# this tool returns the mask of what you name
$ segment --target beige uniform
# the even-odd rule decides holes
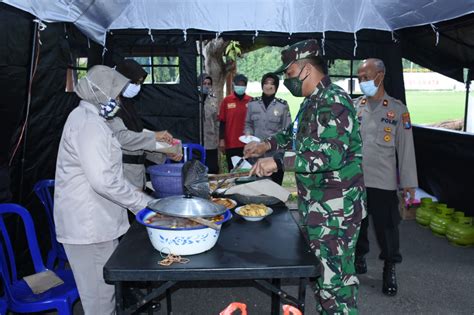
[[[204,125],[203,129],[204,135],[204,145],[207,150],[212,150],[217,149],[219,140],[219,122],[218,118],[219,106],[217,98],[213,94],[209,94],[206,98],[204,104]]]
[[[411,122],[407,107],[401,102],[385,93],[384,97],[374,108],[365,96],[359,97],[354,101],[357,111],[359,120],[361,124],[363,167],[365,186],[368,187],[389,190],[395,190],[399,187],[403,188],[418,187],[416,163]],[[398,169],[400,177],[400,182],[398,186],[397,178],[397,157],[398,159]]]

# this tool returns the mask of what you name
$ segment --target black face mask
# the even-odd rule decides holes
[[[302,91],[302,86],[304,81],[309,75],[309,74],[305,76],[302,80],[298,79],[304,69],[304,66],[296,77],[288,78],[284,79],[284,86],[290,91],[293,96],[297,97],[301,97],[303,96]]]

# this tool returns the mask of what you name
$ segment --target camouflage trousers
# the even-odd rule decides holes
[[[357,305],[357,299],[359,282],[355,274],[354,260],[355,254],[355,248],[360,227],[360,222],[365,213],[365,191],[363,186],[353,187],[346,190],[324,187],[309,190],[305,184],[308,180],[302,175],[297,173],[298,196],[298,206],[301,217],[301,223],[315,255],[321,261],[321,275],[317,281],[317,287],[315,292],[318,310],[322,314],[358,314]]]

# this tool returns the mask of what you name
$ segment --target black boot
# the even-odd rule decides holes
[[[382,292],[386,295],[391,296],[395,296],[397,293],[398,288],[397,284],[395,268],[395,264],[393,263],[385,262],[383,272],[383,283]]]
[[[366,260],[364,256],[356,256],[355,261],[355,268],[356,274],[363,274],[367,273],[367,267]]]

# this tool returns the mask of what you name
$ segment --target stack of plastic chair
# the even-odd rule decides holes
[[[204,147],[198,144],[190,143],[184,143],[182,144],[183,148],[183,162],[186,162],[192,160],[195,155],[194,154],[197,150],[199,153],[199,159],[201,163],[205,164],[206,158],[206,152]]]
[[[51,248],[48,253],[46,265],[50,270],[57,269],[64,269],[65,265],[68,261],[66,254],[62,245],[58,242],[56,237],[54,220],[53,209],[54,205],[53,201],[54,181],[55,180],[47,179],[46,180],[42,180],[36,183],[34,187],[34,190],[44,207],[47,215],[48,222],[51,241]]]
[[[48,270],[44,265],[41,256],[34,226],[30,213],[24,208],[15,204],[0,204],[0,229],[3,239],[3,245],[0,245],[0,271],[1,275],[4,280],[5,292],[9,310],[14,313],[26,313],[39,312],[53,309],[57,310],[59,315],[73,314],[72,310],[74,302],[79,298],[79,296],[72,272],[71,270],[55,270],[56,275],[63,280],[63,284],[52,288],[42,293],[34,294],[26,282],[22,279],[18,279],[15,259],[11,240],[5,225],[4,218],[7,214],[9,219],[14,215],[20,216],[24,224],[26,237],[34,267],[35,273],[39,273]]]
[[[206,151],[204,147],[199,144],[191,143],[184,143],[182,144],[183,152],[183,157],[180,163],[183,163],[192,160],[195,156],[197,159],[198,155],[194,153],[200,152],[199,153],[199,161],[204,164],[205,164],[206,158]],[[174,163],[171,159],[167,158],[164,163]]]

